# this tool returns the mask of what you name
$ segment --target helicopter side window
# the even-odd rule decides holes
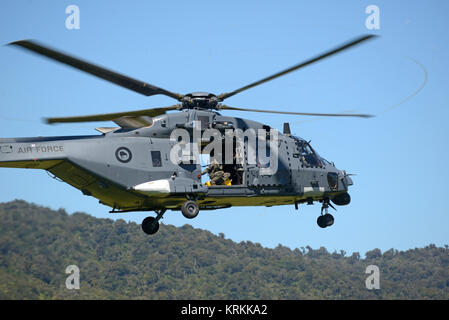
[[[161,167],[162,165],[161,156],[161,152],[159,151],[151,151],[151,153],[152,163],[153,167]]]

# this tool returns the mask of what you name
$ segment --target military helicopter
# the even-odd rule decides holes
[[[182,212],[187,219],[195,218],[201,210],[212,210],[240,206],[265,206],[292,205],[321,203],[321,212],[317,220],[319,227],[326,228],[334,224],[334,217],[327,212],[329,207],[335,208],[331,203],[342,206],[350,203],[349,186],[354,185],[350,175],[319,155],[305,139],[292,135],[289,123],[285,122],[283,130],[274,141],[271,134],[262,135],[262,141],[269,143],[269,153],[273,144],[276,148],[276,170],[270,173],[264,172],[256,151],[256,161],[249,161],[251,148],[247,141],[237,145],[233,136],[231,149],[207,148],[207,143],[223,140],[229,132],[240,130],[264,130],[279,132],[267,125],[250,120],[222,115],[220,111],[239,111],[273,113],[289,115],[337,117],[371,117],[365,114],[312,113],[253,109],[229,106],[222,103],[225,99],[334,55],[375,37],[371,35],[364,35],[284,70],[232,91],[219,94],[200,92],[184,94],[175,93],[115,72],[67,54],[31,40],[16,41],[9,44],[51,59],[80,70],[146,96],[164,95],[179,101],[174,105],[143,110],[83,116],[51,118],[45,119],[48,124],[82,122],[111,121],[119,126],[95,128],[101,133],[96,135],[19,138],[0,139],[0,167],[43,169],[55,178],[59,179],[78,189],[85,195],[97,198],[101,204],[111,207],[111,213],[143,211],[154,211],[156,216],[144,218],[141,229],[147,234],[155,234],[159,228],[159,221],[168,209]],[[205,183],[201,182],[202,164],[191,160],[173,161],[171,151],[180,142],[171,138],[176,129],[195,135],[194,130],[200,131],[200,138],[194,141],[191,136],[186,144],[196,145],[198,153],[212,157],[220,154],[231,158],[231,162],[222,164],[221,170],[229,175],[226,183]],[[201,136],[206,130],[214,130],[214,138]]]

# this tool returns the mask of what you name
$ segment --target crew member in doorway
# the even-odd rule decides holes
[[[230,173],[224,171],[223,166],[223,165],[218,163],[217,159],[213,159],[208,168],[205,169],[202,173],[202,175],[208,173],[210,178],[211,185],[225,185],[225,183],[230,177]]]

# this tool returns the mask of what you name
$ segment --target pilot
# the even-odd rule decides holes
[[[211,181],[211,185],[224,185],[226,181],[230,179],[230,173],[226,172],[224,172],[223,165],[218,163],[217,159],[213,159],[208,168],[205,169],[202,173],[202,175],[208,173]]]

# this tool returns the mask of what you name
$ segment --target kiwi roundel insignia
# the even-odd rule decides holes
[[[115,155],[118,161],[124,163],[128,163],[132,158],[132,154],[130,150],[128,148],[124,147],[121,147],[116,150]]]

